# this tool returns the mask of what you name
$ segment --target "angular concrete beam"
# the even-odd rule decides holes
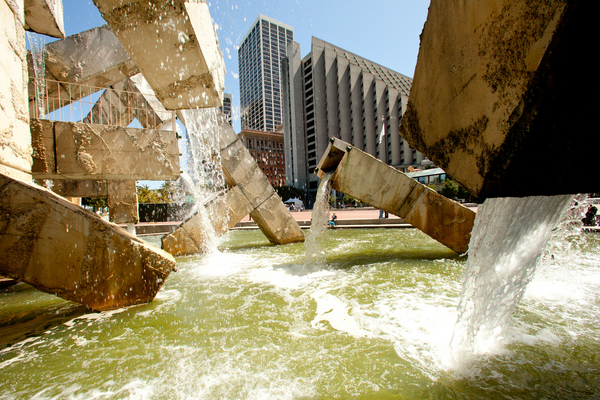
[[[25,14],[25,29],[31,31],[57,38],[63,39],[65,35],[63,17],[63,9],[62,0],[24,0]]]
[[[173,120],[175,116],[172,111],[167,111],[156,97],[153,91],[141,73],[113,85],[105,90],[95,103],[90,112],[83,120],[84,123],[107,124],[116,125],[126,127],[136,118],[144,128],[157,129],[161,126],[168,123],[172,125]]]
[[[209,222],[214,228],[216,234],[220,236],[238,223],[241,219],[252,211],[252,207],[243,194],[239,187],[234,187],[220,192],[218,196],[205,204],[206,212]],[[203,222],[204,218],[201,213],[196,212],[172,233],[162,238],[162,249],[168,252],[174,256],[182,256],[200,253],[206,251],[207,240],[206,233],[207,230]]]
[[[222,105],[224,86],[224,65],[216,33],[211,20],[208,6],[204,0],[177,0],[166,2],[144,2],[136,0],[93,0],[103,17],[111,27],[154,90],[158,98],[168,110],[214,107]]]
[[[44,48],[46,69],[45,78],[66,83],[58,86],[55,82],[48,82],[46,90],[51,101],[47,101],[48,113],[63,107],[74,101],[90,95],[89,89],[82,91],[66,84],[71,83],[102,88],[106,88],[138,73],[139,70],[112,31],[107,27],[97,27],[48,44]],[[30,51],[28,55],[29,77],[35,77]],[[35,96],[35,91],[30,81],[29,94],[30,108]]]
[[[305,241],[303,232],[252,157],[247,149],[237,137],[233,129],[223,116],[219,114],[217,118],[222,166],[226,182],[231,188],[206,205],[207,213],[210,217],[210,222],[218,235],[221,235],[240,221],[246,215],[251,214],[261,230],[270,241],[277,244],[287,244]],[[204,251],[206,241],[202,213],[196,213],[193,217],[182,224],[174,233],[163,238],[162,245],[163,249],[174,255],[183,255],[192,254]]]
[[[179,178],[179,151],[176,133],[172,131],[162,131],[150,129],[140,129],[55,121],[32,121],[32,130],[34,150],[34,178],[38,179],[115,180],[170,180]]]
[[[13,179],[0,174],[0,275],[29,283],[38,289],[84,305],[98,311],[113,309],[151,301],[175,266],[175,261],[171,255],[129,234],[117,226],[104,220],[44,188]]]
[[[597,111],[600,107],[600,85],[593,48],[597,47],[599,39],[595,26],[600,4],[592,1],[542,0],[460,1],[432,0],[421,38],[421,44],[407,110],[402,119],[400,133],[412,147],[421,151],[473,194],[482,197],[501,197],[600,192],[600,180],[572,172],[574,168],[581,171],[595,171],[600,138],[597,132]],[[530,173],[534,167],[562,165],[552,169],[552,173]]]
[[[448,199],[372,156],[338,139],[333,139],[330,143],[318,165],[318,176],[322,179],[326,172],[334,172],[330,182],[332,188],[402,218],[407,222],[458,253],[466,253],[475,216],[474,212],[458,203]]]

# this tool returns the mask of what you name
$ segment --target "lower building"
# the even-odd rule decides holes
[[[319,39],[312,37],[311,53],[301,59],[299,43],[288,43],[287,56],[282,62],[282,92],[287,183],[308,192],[313,200],[320,181],[313,171],[328,145],[329,138],[336,137],[403,171],[410,166],[418,166],[425,159],[424,155],[409,147],[408,143],[399,135],[400,120],[407,106],[412,79]]]
[[[233,126],[232,109],[232,95],[228,93],[224,93],[223,100],[223,106],[218,108],[225,117],[228,123]]]
[[[237,135],[247,148],[252,156],[256,161],[258,165],[265,174],[273,186],[286,186],[284,146],[284,138],[282,133],[276,132],[268,132],[252,130],[243,130]]]

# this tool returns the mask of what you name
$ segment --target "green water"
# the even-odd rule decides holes
[[[21,285],[0,291],[0,398],[115,399],[304,399],[541,398],[600,398],[600,331],[599,326],[600,262],[597,256],[598,236],[588,235],[584,251],[565,265],[551,262],[541,266],[517,312],[504,350],[466,364],[452,359],[449,347],[465,261],[416,230],[390,230],[332,230],[323,244],[327,262],[324,266],[304,266],[304,245],[271,246],[259,231],[228,233],[218,254],[178,259],[178,272],[172,273],[155,300],[150,304],[104,313],[89,313],[77,305]]]

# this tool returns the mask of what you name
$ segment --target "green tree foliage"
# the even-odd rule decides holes
[[[465,189],[453,180],[447,179],[444,181],[444,185],[440,192],[441,194],[450,199],[457,200],[463,200],[467,202],[471,202],[480,203],[481,201],[476,197],[472,195]]]
[[[303,200],[305,196],[305,192],[302,190],[289,185],[286,186],[275,186],[274,188],[278,195],[281,197],[282,201],[286,201],[292,198],[297,198]]]
[[[103,212],[105,208],[109,207],[108,206],[106,197],[84,197],[81,201],[82,206],[87,207],[92,207],[93,211],[96,212],[99,210]]]

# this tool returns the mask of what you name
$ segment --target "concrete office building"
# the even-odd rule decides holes
[[[282,107],[280,73],[280,60],[285,57],[287,44],[293,42],[293,28],[261,14],[241,42],[238,52],[239,66],[240,98],[241,128],[271,132],[282,122]]]
[[[313,37],[311,53],[301,59],[299,44],[294,42],[288,45],[287,56],[282,62],[282,73],[286,170],[287,184],[310,192],[313,199],[320,180],[313,172],[326,148],[330,137],[337,137],[403,171],[409,166],[418,166],[426,156],[409,147],[399,134],[399,124],[408,100],[412,79],[319,39]]]
[[[239,133],[238,137],[247,148],[252,156],[268,179],[273,186],[286,186],[284,149],[284,141],[282,133],[274,132],[266,132],[246,129]]]

